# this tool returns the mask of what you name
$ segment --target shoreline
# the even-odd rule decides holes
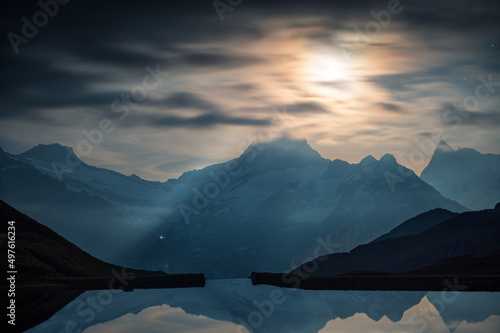
[[[56,288],[64,290],[80,291],[95,290],[115,290],[132,291],[136,289],[158,289],[179,288],[204,287],[206,282],[204,274],[166,274],[164,275],[141,276],[127,277],[81,277],[59,278],[49,278],[42,281],[32,282],[34,281],[25,281],[17,287],[24,290],[43,288]]]
[[[325,276],[321,277],[282,273],[264,273],[253,272],[251,276],[252,285],[271,285],[284,288],[291,288],[309,290],[361,290],[384,291],[463,291],[478,292],[482,291],[491,292],[500,292],[500,275],[407,275],[384,274],[372,275],[359,275]]]

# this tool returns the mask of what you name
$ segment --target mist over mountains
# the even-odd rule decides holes
[[[371,241],[418,214],[437,208],[463,213],[469,207],[452,196],[443,195],[434,187],[397,162],[392,155],[386,154],[379,161],[370,155],[357,164],[323,158],[304,141],[282,138],[271,142],[251,144],[237,159],[184,173],[181,177],[163,183],[146,181],[136,176],[125,176],[113,171],[88,165],[80,161],[73,167],[68,166],[67,155],[73,160],[78,158],[70,148],[59,145],[40,145],[20,155],[13,155],[0,150],[0,197],[9,204],[37,219],[94,256],[117,264],[156,270],[161,269],[171,273],[202,272],[209,277],[246,277],[253,271],[285,272],[320,254],[349,251],[358,245]],[[390,174],[398,174],[402,169],[407,176],[403,182],[391,183]],[[441,164],[433,158],[433,167]]]

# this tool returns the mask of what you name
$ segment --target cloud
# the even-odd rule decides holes
[[[126,126],[132,127],[141,126],[147,126],[155,128],[209,128],[221,125],[246,126],[255,126],[259,127],[263,126],[267,126],[271,124],[271,119],[259,119],[240,117],[233,117],[218,113],[206,113],[201,115],[189,117],[184,117],[173,115],[169,115],[163,116],[158,114],[146,116],[141,116],[126,123]]]
[[[235,90],[236,91],[244,92],[248,92],[253,91],[257,89],[256,85],[243,83],[242,84],[238,84],[232,85],[228,88]]]
[[[330,111],[326,109],[321,105],[317,103],[311,102],[299,102],[294,104],[288,105],[286,107],[286,112],[295,114],[299,114],[303,113],[307,114],[314,113],[326,113],[330,112]]]
[[[465,1],[441,1],[439,8],[424,5],[412,7],[409,8],[409,12],[404,19],[404,24],[411,30],[418,32],[423,32],[431,38],[440,38],[442,34],[447,34],[451,32],[463,34],[474,34],[478,32],[482,32],[486,25],[492,28],[499,28],[500,13],[500,6],[498,2],[493,0],[485,0],[472,3]]]
[[[172,94],[168,97],[156,103],[159,105],[175,109],[182,109],[191,108],[196,109],[213,112],[217,112],[220,108],[214,104],[208,101],[203,99],[198,95],[193,93],[181,92]]]
[[[244,331],[243,327],[228,321],[218,320],[201,315],[195,315],[187,313],[180,308],[176,308],[165,305],[144,308],[138,314],[129,313],[119,318],[92,326],[85,330],[92,333],[109,332],[113,333],[118,332],[135,332],[139,331],[156,332],[163,332],[168,331],[172,332],[195,333],[208,333],[231,332]]]
[[[141,52],[137,50],[132,50],[128,48],[124,48],[119,46],[103,45],[90,50],[85,46],[79,49],[73,49],[71,55],[83,62],[87,62],[93,64],[114,67],[121,67],[121,70],[129,70],[132,68],[139,68],[141,69],[152,64],[165,63],[165,57],[163,57],[159,54],[154,55],[153,53],[147,52]]]
[[[467,126],[475,126],[483,128],[488,127],[493,128],[497,128],[500,123],[500,111],[485,111],[483,112],[470,112],[468,117],[463,119],[463,124]]]
[[[381,130],[373,129],[375,130],[366,130],[356,131],[354,134],[354,136],[382,136],[380,135],[384,132]]]
[[[190,54],[185,54],[180,57],[182,61],[189,65],[204,67],[219,68],[228,68],[246,66],[261,63],[264,61],[263,59],[258,57],[252,56],[246,56],[226,54],[214,53],[188,53]]]
[[[386,103],[382,102],[377,104],[383,109],[390,112],[399,113],[404,113],[404,110],[399,106],[393,103]]]

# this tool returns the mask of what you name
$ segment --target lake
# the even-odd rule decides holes
[[[467,332],[500,333],[500,293],[451,291],[445,292],[375,291],[313,291],[281,288],[265,285],[253,286],[248,278],[229,280],[208,280],[204,288],[137,290],[130,292],[102,290],[85,292],[68,304],[48,320],[27,331],[29,332],[73,333],[122,332],[202,332],[216,333],[270,332],[274,333],[289,332],[311,333],[322,332],[447,332],[460,333]]]

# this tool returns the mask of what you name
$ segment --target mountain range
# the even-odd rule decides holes
[[[161,269],[170,273],[203,272],[209,277],[246,277],[253,271],[287,271],[311,259],[319,243],[323,245],[323,253],[348,251],[361,244],[367,243],[388,232],[410,218],[433,209],[440,208],[462,213],[468,207],[446,197],[410,170],[399,164],[389,153],[378,160],[370,155],[355,165],[338,159],[332,161],[322,157],[303,140],[281,138],[270,142],[252,144],[238,157],[230,161],[187,172],[178,178],[163,183],[146,181],[134,175],[126,176],[110,170],[91,166],[79,160],[71,148],[58,145],[40,145],[22,154],[14,155],[0,150],[0,198],[50,227],[69,240],[98,258],[121,265],[154,270]],[[406,176],[402,182],[391,183],[391,177],[403,171]],[[68,157],[78,164],[68,166]]]
[[[154,203],[168,189],[164,184],[142,180],[136,176],[125,176],[110,170],[90,166],[78,159],[71,148],[55,144],[50,145],[40,145],[20,155],[9,154],[0,149],[0,198],[12,206],[34,218],[93,255],[110,262],[120,262],[118,250],[140,237],[145,236],[144,224],[149,223],[156,213]],[[69,167],[66,161],[68,155],[73,157],[78,162],[77,166]]]
[[[440,141],[428,165],[422,172],[420,177],[439,191],[444,196],[460,203],[470,209],[477,210],[490,208],[500,201],[500,155],[490,154],[482,154],[475,149],[467,148],[459,148],[455,150],[449,146],[446,142]]]
[[[48,278],[73,277],[112,277],[111,270],[121,271],[120,267],[106,263],[86,253],[73,244],[45,226],[16,210],[0,200],[0,219],[6,226],[8,221],[14,221],[16,241],[15,254],[15,266],[17,271],[22,272],[19,276],[20,283],[28,283],[34,281],[40,282]],[[3,240],[0,243],[0,252],[7,254],[7,242]],[[3,261],[2,267],[7,272],[7,261]]]

